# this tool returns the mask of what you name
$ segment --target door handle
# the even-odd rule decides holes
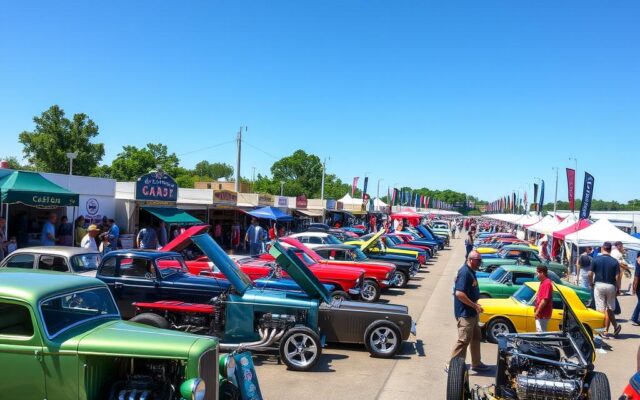
[[[115,288],[122,288],[123,286],[124,285],[120,282],[115,282],[114,284]]]
[[[42,361],[42,351],[40,350],[35,350],[34,352],[34,356],[38,361]]]

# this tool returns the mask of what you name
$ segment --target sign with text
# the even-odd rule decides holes
[[[272,206],[274,202],[274,198],[272,195],[268,194],[259,194],[258,199],[258,205],[265,206]]]
[[[151,201],[176,202],[178,195],[178,185],[172,177],[163,172],[160,171],[156,172],[152,172],[139,177],[136,182],[135,199],[141,201]]]
[[[287,208],[288,206],[288,197],[284,196],[276,196],[276,200],[274,204],[277,207],[283,208]]]
[[[583,194],[580,212],[579,219],[585,219],[589,218],[591,207],[593,195],[594,185],[594,178],[590,173],[585,172],[585,176],[583,190]]]
[[[238,196],[236,192],[227,190],[215,190],[213,193],[213,204],[230,205],[237,205]]]
[[[299,209],[306,209],[307,207],[307,199],[305,195],[300,195],[296,197],[296,208]]]
[[[566,168],[567,179],[568,189],[568,198],[570,209],[573,213],[575,210],[575,176],[576,172],[574,169]]]
[[[329,210],[336,210],[337,206],[337,201],[334,199],[327,199],[326,202],[326,209]]]

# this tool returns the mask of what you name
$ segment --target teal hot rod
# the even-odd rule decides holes
[[[220,378],[218,364],[234,367],[226,355],[218,358],[218,339],[179,332],[171,333],[155,328],[121,320],[118,309],[106,285],[97,279],[53,272],[29,271],[8,268],[0,270],[0,370],[2,374],[1,399],[46,399],[50,400],[87,399],[152,399],[173,400],[184,399],[214,400],[219,398],[219,381],[228,386],[229,381]]]

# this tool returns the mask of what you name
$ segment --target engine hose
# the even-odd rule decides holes
[[[265,328],[264,330],[260,329],[259,328],[260,340],[253,342],[235,344],[227,343],[220,343],[218,347],[222,350],[230,351],[234,350],[245,349],[258,346],[261,346],[268,341],[267,332],[269,331]]]

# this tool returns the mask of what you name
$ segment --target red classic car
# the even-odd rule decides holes
[[[314,268],[326,268],[341,267],[356,268],[360,270],[364,270],[364,282],[361,297],[366,301],[376,301],[379,299],[381,290],[393,286],[395,277],[395,272],[396,268],[393,264],[384,262],[362,263],[355,261],[329,260],[324,258],[312,249],[306,246],[301,242],[294,238],[290,237],[283,237],[280,242],[298,249],[304,252],[314,263]]]
[[[360,299],[364,281],[364,273],[362,269],[334,266],[330,268],[314,268],[312,260],[303,260],[321,283],[335,286],[333,294],[356,299]],[[278,266],[272,256],[266,253],[258,257],[246,257],[235,260],[243,272],[252,280],[268,277],[275,272],[287,277],[286,271],[273,271]],[[192,275],[205,275],[220,278],[225,278],[215,267],[213,263],[205,256],[200,256],[191,260],[187,258],[186,265]],[[161,249],[165,251],[174,251],[181,252],[190,246],[192,242],[180,238],[189,237],[206,231],[210,228],[205,225],[189,227],[180,237],[175,239]]]

